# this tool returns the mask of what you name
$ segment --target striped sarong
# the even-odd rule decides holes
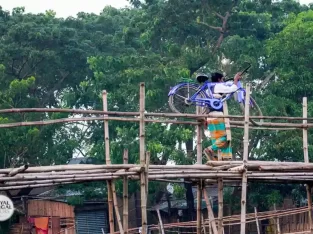
[[[212,146],[211,145],[212,150],[216,152],[220,149],[221,155],[221,156],[223,160],[232,158],[232,149],[229,141],[227,141],[226,127],[225,125],[224,118],[216,118],[214,119],[208,119],[207,123],[208,125],[208,130],[210,131]]]

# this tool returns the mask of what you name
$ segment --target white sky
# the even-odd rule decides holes
[[[0,5],[6,10],[12,11],[14,7],[24,6],[26,11],[26,12],[37,13],[44,12],[47,10],[54,10],[58,17],[62,17],[75,16],[79,12],[86,12],[90,13],[92,12],[97,14],[101,12],[106,5],[110,5],[117,8],[128,6],[130,4],[125,0],[0,0]],[[313,3],[313,0],[298,0],[303,4]]]
[[[79,12],[94,13],[99,14],[105,6],[110,5],[117,8],[121,8],[129,5],[129,2],[126,0],[0,0],[0,5],[6,10],[12,11],[13,7],[19,7],[24,6],[26,12],[37,13],[43,13],[47,10],[52,10],[56,12],[57,17],[62,17],[75,16]]]

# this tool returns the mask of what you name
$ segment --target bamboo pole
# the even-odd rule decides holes
[[[240,172],[244,172],[247,168],[247,165],[244,164],[242,165],[228,169],[228,171]]]
[[[222,178],[218,178],[218,234],[223,234],[223,180]]]
[[[9,173],[8,176],[12,176],[10,177],[17,175],[17,174],[25,171],[26,169],[27,171],[28,165],[24,165],[22,166],[21,167],[12,169]]]
[[[311,186],[310,184],[306,184],[306,188],[308,203],[308,209],[309,207],[308,216],[308,221],[310,232],[313,233],[312,214],[312,201]],[[307,128],[303,128],[303,143],[304,161],[305,163],[309,163],[308,146],[308,132]],[[307,97],[303,97],[303,118],[307,118],[308,114]],[[303,120],[303,124],[307,124],[307,120]]]
[[[146,156],[145,167],[145,172],[146,176],[145,174],[146,180],[146,197],[148,197],[148,190],[149,176],[149,172],[150,158],[151,154],[150,156],[150,152],[146,152]]]
[[[202,134],[202,127],[199,125],[196,126],[197,138],[197,164],[200,165],[202,164],[202,137],[203,139]],[[200,108],[201,107],[197,106],[197,114],[200,114]],[[201,194],[201,191],[200,192]]]
[[[131,168],[127,171],[119,170],[109,172],[105,171],[97,170],[85,172],[81,171],[82,172],[69,171],[64,174],[60,173],[45,173],[47,172],[39,173],[21,173],[13,177],[9,177],[4,174],[1,174],[0,181],[5,182],[20,181],[23,183],[40,183],[46,180],[54,180],[65,179],[69,181],[82,181],[86,178],[93,178],[96,180],[106,180],[120,178],[127,176],[131,179],[138,179],[138,173],[142,170],[135,168]],[[232,181],[237,181],[241,176],[240,171],[214,171],[210,170],[206,171],[202,170],[179,170],[181,169],[173,170],[154,170],[149,171],[148,179],[152,180],[159,179],[161,180],[173,178],[187,178],[193,181],[197,181],[204,178],[207,182],[216,183],[219,177],[226,179],[226,183]],[[261,172],[250,171],[245,173],[249,179],[258,180],[267,180],[271,181],[278,180],[287,180],[300,182],[313,180],[313,172],[265,172]],[[170,182],[176,182],[175,180]]]
[[[113,194],[113,200],[114,208],[118,224],[119,230],[121,234],[124,234],[123,226],[122,225],[122,221],[120,215],[117,201],[117,197],[115,188],[115,184],[113,180],[111,183],[111,191],[112,189],[111,193]]]
[[[230,119],[228,118],[224,118],[226,130],[227,139],[230,143],[231,141],[231,134],[230,123]],[[225,102],[227,101],[223,102],[223,108],[224,116],[228,116],[229,115],[227,102]]]
[[[309,163],[308,148],[308,132],[307,128],[304,128],[303,131],[303,145],[304,157],[304,161],[305,163]],[[308,113],[307,106],[307,98],[305,97],[303,97],[303,118],[307,118]],[[307,124],[307,120],[303,120],[303,124],[305,125]]]
[[[203,182],[199,181],[197,187],[197,234],[201,234],[201,211],[202,195],[201,197],[202,189],[202,183]]]
[[[140,113],[140,133],[139,131],[140,137],[140,142],[139,147],[140,147],[139,151],[140,155],[140,163],[142,167],[146,168],[145,166],[146,162],[145,155],[145,120],[144,122],[145,114],[145,87],[144,83],[140,83]],[[146,172],[144,171],[140,173],[141,187],[141,203],[142,223],[142,234],[147,234],[147,212],[146,208],[147,204],[147,200],[146,191],[147,191],[146,186]]]
[[[197,192],[197,234],[201,234],[201,215],[202,193],[202,180],[198,181]],[[197,138],[197,164],[200,165],[202,164],[202,127],[199,125],[196,126]],[[196,111],[197,111],[196,114],[200,114],[201,107],[197,106]]]
[[[102,170],[111,169],[123,169],[138,168],[138,165],[134,164],[122,165],[124,164],[112,165],[88,165],[81,164],[77,165],[64,165],[46,166],[28,167],[28,169],[22,174],[26,174],[38,172],[61,171],[66,171],[81,170],[79,171],[88,170],[99,170],[104,169]],[[0,174],[9,173],[12,171],[12,168],[8,168],[4,169],[0,169]],[[167,167],[162,167],[165,168]],[[184,167],[187,168],[189,167]]]
[[[257,230],[257,234],[260,234],[259,220],[258,219],[257,209],[258,208],[254,207],[254,211],[256,224]]]
[[[35,112],[54,113],[59,112],[63,113],[84,114],[94,114],[113,116],[122,116],[120,115],[129,116],[140,116],[139,112],[119,112],[113,111],[91,110],[74,109],[52,108],[13,108],[11,109],[4,109],[0,110],[0,114],[13,113],[22,113]],[[193,114],[186,114],[166,113],[147,113],[146,116],[159,117],[171,117],[175,118],[179,117],[190,118],[198,118],[213,117],[213,116],[206,114],[197,115]],[[250,116],[249,119],[271,119],[275,120],[279,119],[288,120],[308,120],[313,121],[313,118],[294,117],[282,116]],[[228,115],[224,117],[231,118],[236,118],[243,119],[245,116],[237,115]]]
[[[204,219],[202,214],[201,216],[201,221],[203,224],[203,233],[206,234],[207,234],[206,227],[204,223]]]
[[[218,232],[215,220],[214,214],[212,209],[211,204],[209,200],[207,192],[205,187],[203,185],[203,196],[206,202],[207,210],[208,212],[208,216],[211,228],[212,228],[213,234],[218,234]]]
[[[0,124],[0,128],[9,128],[27,126],[43,126],[52,124],[67,123],[75,122],[90,121],[96,121],[111,120],[116,121],[133,122],[137,122],[141,121],[137,118],[113,117],[77,117],[73,118],[64,118],[52,120],[45,120],[25,122],[18,122],[12,123]],[[261,123],[256,127],[250,123],[251,129],[260,130],[275,130],[273,131],[282,130],[294,130],[304,128],[312,128],[313,124],[309,124],[303,125],[304,124],[274,123]],[[201,122],[189,121],[169,120],[149,119],[143,120],[148,123],[170,123],[174,124],[193,125],[201,125]],[[230,126],[234,128],[243,128],[244,124],[242,121],[230,121]]]
[[[123,179],[123,221],[124,233],[127,234],[128,234],[128,199],[128,179],[126,175]],[[123,162],[124,164],[128,164],[128,149],[125,149],[124,151],[123,158]]]
[[[54,183],[40,184],[31,184],[18,186],[2,187],[1,185],[0,190],[1,191],[6,191],[22,189],[31,188],[36,188],[47,187],[59,185],[72,184],[74,183],[72,182],[62,182],[58,183]]]
[[[276,222],[276,226],[277,234],[281,234],[280,223],[279,217],[278,216],[275,218]],[[276,205],[275,203],[274,206],[274,211],[277,212]]]
[[[161,217],[159,209],[155,210],[157,211],[157,215],[158,215],[159,222],[161,229],[161,234],[165,234],[163,222]]]
[[[112,181],[107,181],[108,198],[109,218],[110,233],[113,234],[114,232],[114,219],[113,206]],[[105,148],[105,160],[107,165],[111,164],[110,155],[109,135],[109,131],[108,122],[107,120],[104,120],[104,128]],[[102,93],[103,105],[103,111],[107,111],[108,110],[107,99],[107,93],[105,89]],[[104,117],[106,117],[105,114]]]
[[[244,149],[243,156],[244,164],[248,161],[248,157],[249,137],[249,117],[250,97],[250,84],[247,84],[246,88],[245,107],[245,118],[244,139]],[[242,175],[242,187],[241,208],[241,222],[240,233],[242,234],[246,234],[246,205],[247,185],[247,174],[246,170],[245,170]]]

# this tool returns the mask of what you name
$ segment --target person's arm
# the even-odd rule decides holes
[[[241,73],[237,73],[234,78],[234,82],[233,85],[229,86],[228,86],[223,83],[219,83],[215,85],[214,89],[214,93],[228,93],[235,92],[238,88],[237,83],[238,85],[238,82],[241,77]]]
[[[214,89],[214,93],[221,94],[226,94],[234,92],[238,89],[237,85],[234,84],[230,86],[228,86],[222,83],[219,83],[215,85]]]

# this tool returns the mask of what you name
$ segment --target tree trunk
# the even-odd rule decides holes
[[[135,203],[136,219],[136,225],[137,227],[141,227],[142,226],[141,223],[141,214],[140,203],[140,199],[138,199],[137,192],[134,193],[135,199]]]
[[[191,220],[189,221],[193,221],[194,219],[194,198],[192,190],[192,184],[188,183],[185,183],[186,193],[187,209],[188,213],[191,217]]]
[[[193,139],[190,139],[186,141],[186,145],[187,157],[189,158],[193,158],[194,156],[193,149],[194,151],[193,147],[194,149],[193,144]]]
[[[170,198],[171,194],[168,192],[166,192],[166,198],[168,205],[168,222],[171,223],[171,196]]]

